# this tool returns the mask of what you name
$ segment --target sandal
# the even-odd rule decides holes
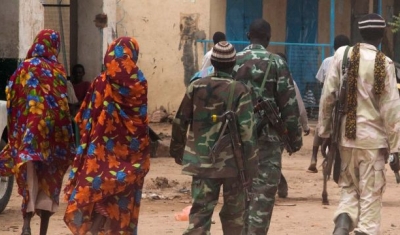
[[[31,228],[23,228],[22,231],[21,235],[31,235]]]

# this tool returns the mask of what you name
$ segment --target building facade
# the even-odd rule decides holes
[[[359,17],[370,12],[380,12],[390,22],[392,15],[400,12],[400,1],[392,0],[223,0],[99,0],[12,0],[0,0],[2,6],[0,12],[7,20],[0,22],[3,32],[0,38],[0,58],[5,59],[23,59],[37,32],[43,28],[55,28],[63,33],[64,48],[59,57],[69,72],[73,65],[79,63],[84,65],[86,70],[85,80],[91,80],[100,73],[103,67],[103,55],[109,43],[114,39],[121,36],[133,36],[139,41],[140,53],[138,65],[143,71],[149,83],[149,113],[162,105],[170,112],[176,110],[184,94],[188,80],[201,64],[204,51],[209,49],[213,45],[197,42],[202,39],[211,39],[214,32],[219,31],[225,32],[229,41],[247,41],[246,34],[251,21],[261,17],[270,22],[272,29],[271,41],[310,44],[329,44],[331,40],[331,3],[334,2],[334,35],[343,34],[348,35],[353,43],[360,41],[357,26],[357,21]],[[332,54],[330,46],[312,47],[298,47],[271,44],[268,49],[273,52],[284,52],[289,58],[289,65],[294,74],[294,78],[305,92],[309,83],[315,82],[315,73],[323,58]],[[393,59],[400,62],[400,35],[394,35],[388,30],[381,49]],[[97,27],[94,21],[96,16],[102,13],[107,14],[107,24],[105,28]],[[0,81],[5,82],[7,77],[0,72]],[[239,51],[244,45],[236,45]]]

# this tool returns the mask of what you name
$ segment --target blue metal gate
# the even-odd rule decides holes
[[[287,24],[286,33],[286,42],[291,43],[317,43],[318,21],[318,0],[287,0],[286,26]],[[299,47],[286,47],[286,52],[288,60],[288,64],[292,73],[293,77],[297,83],[301,92],[304,97],[308,90],[313,89],[318,86],[315,78],[318,68],[318,64],[314,62],[319,58],[320,51],[314,47],[297,46]],[[317,103],[319,99],[320,90],[317,94],[313,94]],[[318,91],[318,87],[316,90],[312,92],[316,93]]]

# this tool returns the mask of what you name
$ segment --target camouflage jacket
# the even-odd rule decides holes
[[[170,155],[175,158],[182,158],[183,174],[211,178],[222,178],[235,177],[239,174],[232,151],[232,146],[229,144],[214,160],[210,154],[210,150],[214,145],[218,137],[222,124],[221,122],[212,122],[211,115],[221,115],[227,110],[227,106],[231,85],[235,86],[234,91],[232,109],[236,111],[238,122],[238,128],[242,142],[243,150],[243,157],[246,171],[249,177],[253,177],[257,171],[258,158],[254,151],[255,141],[253,133],[255,125],[252,105],[249,90],[243,83],[234,81],[230,75],[222,73],[217,77],[211,76],[196,80],[189,85],[179,109],[173,122],[170,149]]]
[[[256,104],[260,96],[264,99],[270,100],[280,114],[283,121],[286,125],[288,131],[291,144],[295,151],[299,150],[302,145],[302,135],[301,126],[299,120],[299,110],[294,85],[286,62],[277,55],[270,53],[263,46],[256,44],[251,44],[242,51],[237,54],[236,63],[233,74],[235,79],[243,82],[251,88],[252,92],[251,96],[254,105]],[[257,136],[259,141],[280,142],[277,133],[270,125],[266,125],[261,136]],[[270,59],[274,59],[265,83],[264,89],[260,90]],[[262,118],[257,115],[256,122],[259,122]]]
[[[356,139],[348,139],[345,135],[346,114],[341,121],[340,138],[339,145],[352,148],[368,149],[389,148],[391,152],[400,152],[400,103],[395,72],[395,67],[392,60],[386,56],[385,63],[386,76],[383,93],[378,97],[374,92],[373,86],[375,81],[374,70],[375,60],[378,49],[371,44],[361,43],[360,48],[359,76],[357,80],[357,99],[356,120],[357,124],[356,135]],[[340,47],[335,53],[327,76],[325,80],[321,97],[319,115],[319,137],[328,138],[332,133],[332,125],[333,119],[332,114],[334,107],[343,78],[342,69],[343,58],[346,47]],[[350,48],[347,55],[350,59],[354,48]]]

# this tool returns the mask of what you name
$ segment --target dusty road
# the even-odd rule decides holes
[[[337,205],[340,193],[339,189],[333,182],[329,182],[330,206],[321,205],[321,196],[322,178],[321,173],[316,174],[306,173],[306,169],[308,165],[311,152],[313,136],[311,135],[304,138],[304,145],[301,151],[291,156],[284,154],[283,159],[283,172],[289,183],[289,195],[287,199],[281,199],[277,198],[269,234],[274,235],[325,235],[332,234],[333,225],[332,216]],[[167,157],[165,150],[163,156],[151,159],[151,169],[146,179],[139,223],[139,235],[175,235],[182,234],[188,223],[187,221],[176,221],[174,215],[190,204],[190,197],[187,191],[190,187],[190,177],[180,175],[180,167],[174,163],[173,159]],[[400,235],[400,201],[399,192],[400,186],[395,183],[394,175],[387,165],[387,185],[383,200],[382,235]],[[20,234],[22,223],[20,212],[21,197],[17,194],[17,190],[14,188],[13,196],[6,209],[0,216],[0,235]],[[61,203],[59,210],[52,218],[48,234],[71,234],[62,220],[65,209],[65,203]],[[222,234],[221,226],[218,215],[221,204],[220,202],[215,211],[213,218],[216,223],[212,225],[211,234],[216,235]],[[168,135],[171,127],[167,124],[158,124],[152,126],[158,133],[162,132]],[[32,234],[38,234],[39,228],[39,220],[37,216],[32,220]],[[169,182],[163,181],[162,177],[166,178]],[[319,157],[319,164],[322,158]]]

